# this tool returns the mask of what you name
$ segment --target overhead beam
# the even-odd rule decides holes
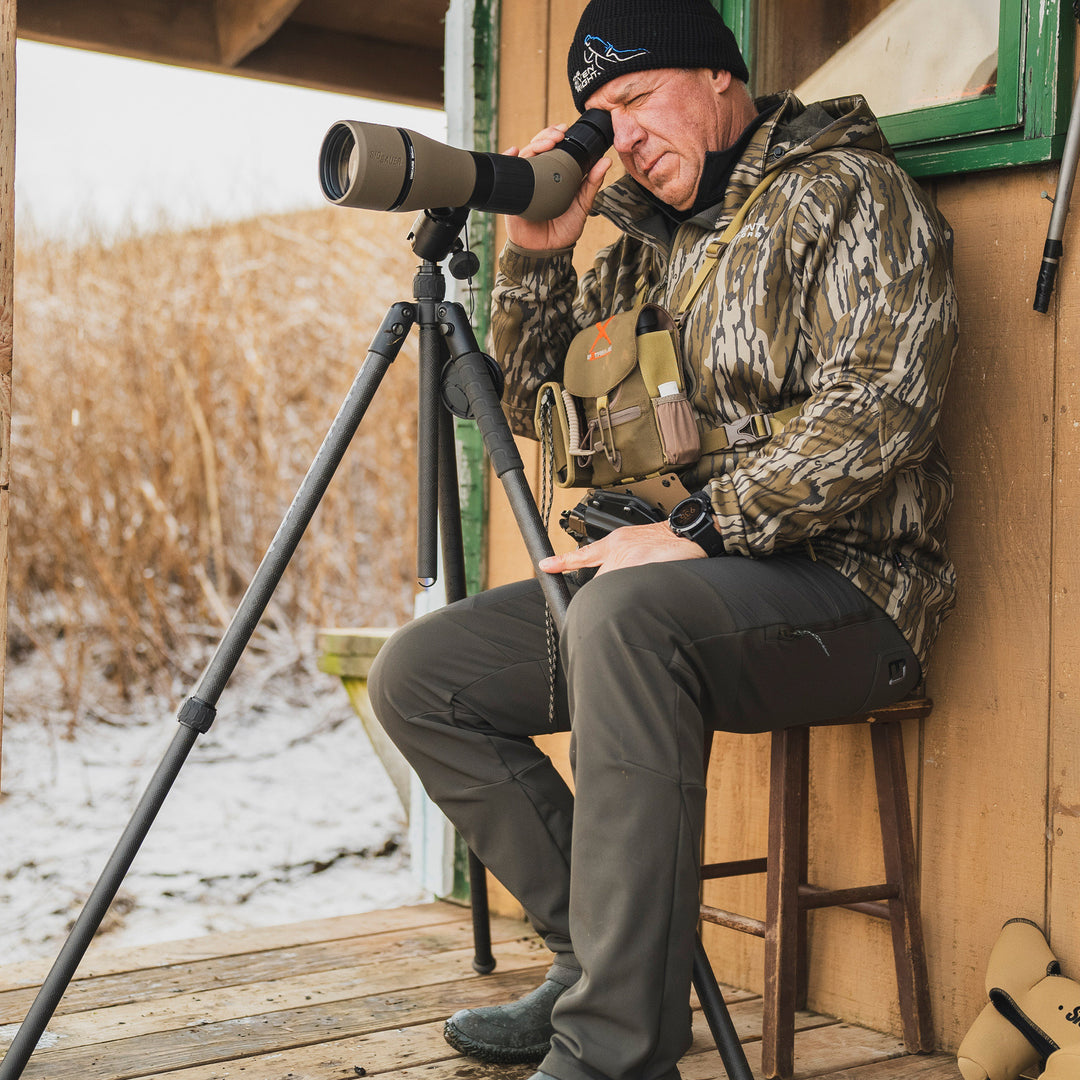
[[[18,10],[18,30],[21,37],[52,43],[124,55],[137,58],[207,67],[218,66],[219,51],[216,29],[207,0],[26,0]]]
[[[443,49],[393,43],[288,22],[267,44],[256,50],[234,69],[238,73],[333,91],[430,108],[443,108]]]
[[[214,8],[221,62],[226,67],[232,67],[254,50],[268,41],[281,27],[299,4],[301,0],[216,0]]]
[[[223,64],[214,13],[207,0],[25,0],[19,7],[18,34],[25,38],[138,58],[431,108],[443,108],[443,48],[394,43],[286,21],[266,41],[234,65]],[[267,0],[268,6],[285,5],[287,0]]]

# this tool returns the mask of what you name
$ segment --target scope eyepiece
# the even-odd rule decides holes
[[[531,220],[549,220],[562,214],[570,206],[585,175],[614,141],[610,114],[594,109],[583,114],[566,132],[563,140],[553,149],[532,158],[476,153],[451,147],[409,130],[355,121],[339,121],[331,127],[324,138],[319,157],[319,177],[324,196],[337,205],[403,212],[441,207],[468,208],[523,216]]]

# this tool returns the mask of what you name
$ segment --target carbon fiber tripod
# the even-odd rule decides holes
[[[494,361],[480,350],[466,312],[460,304],[446,301],[442,261],[463,254],[459,238],[468,210],[425,210],[412,229],[412,249],[423,261],[414,279],[414,300],[391,305],[353,383],[194,693],[183,703],[177,718],[180,726],[0,1065],[0,1080],[18,1080],[48,1024],[199,735],[208,732],[216,716],[216,706],[384,377],[414,325],[419,327],[418,473],[417,579],[430,586],[437,578],[440,531],[447,598],[451,602],[467,595],[451,414],[476,421],[495,475],[500,479],[534,567],[553,550],[525,475],[524,466],[500,405],[501,377]],[[751,1080],[751,1072],[699,939],[694,964],[694,980],[730,1080]],[[470,878],[473,891],[474,967],[483,974],[494,969],[483,864],[470,852]],[[537,574],[557,626],[563,626],[570,593],[560,575]]]

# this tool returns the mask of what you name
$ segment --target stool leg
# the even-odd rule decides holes
[[[887,882],[899,886],[899,898],[889,901],[894,957],[905,1043],[910,1052],[928,1052],[934,1049],[929,990],[920,908],[920,894],[908,792],[902,728],[899,722],[872,723],[871,732]]]
[[[809,727],[806,731],[806,738],[798,753],[801,763],[799,819],[799,851],[796,889],[809,881],[808,860],[809,809],[810,731]],[[798,944],[796,954],[796,985],[795,1010],[806,1009],[808,994],[808,912],[800,902],[797,906]]]
[[[766,1077],[787,1080],[794,1072],[794,1018],[800,987],[798,952],[800,945],[800,918],[798,888],[805,869],[804,821],[807,815],[809,728],[798,727],[773,732],[770,777],[768,876],[766,911],[762,1055],[762,1071]]]

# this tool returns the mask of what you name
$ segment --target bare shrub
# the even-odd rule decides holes
[[[71,246],[47,241],[20,248],[17,263],[10,589],[14,648],[49,648],[74,709],[88,664],[106,670],[124,695],[161,672],[189,676],[191,638],[215,639],[249,582],[361,363],[389,303],[409,297],[416,261],[405,240],[410,222],[402,217],[329,208],[211,228]],[[279,624],[396,624],[408,616],[413,589],[416,356],[414,337],[389,372],[272,603],[269,618]]]

